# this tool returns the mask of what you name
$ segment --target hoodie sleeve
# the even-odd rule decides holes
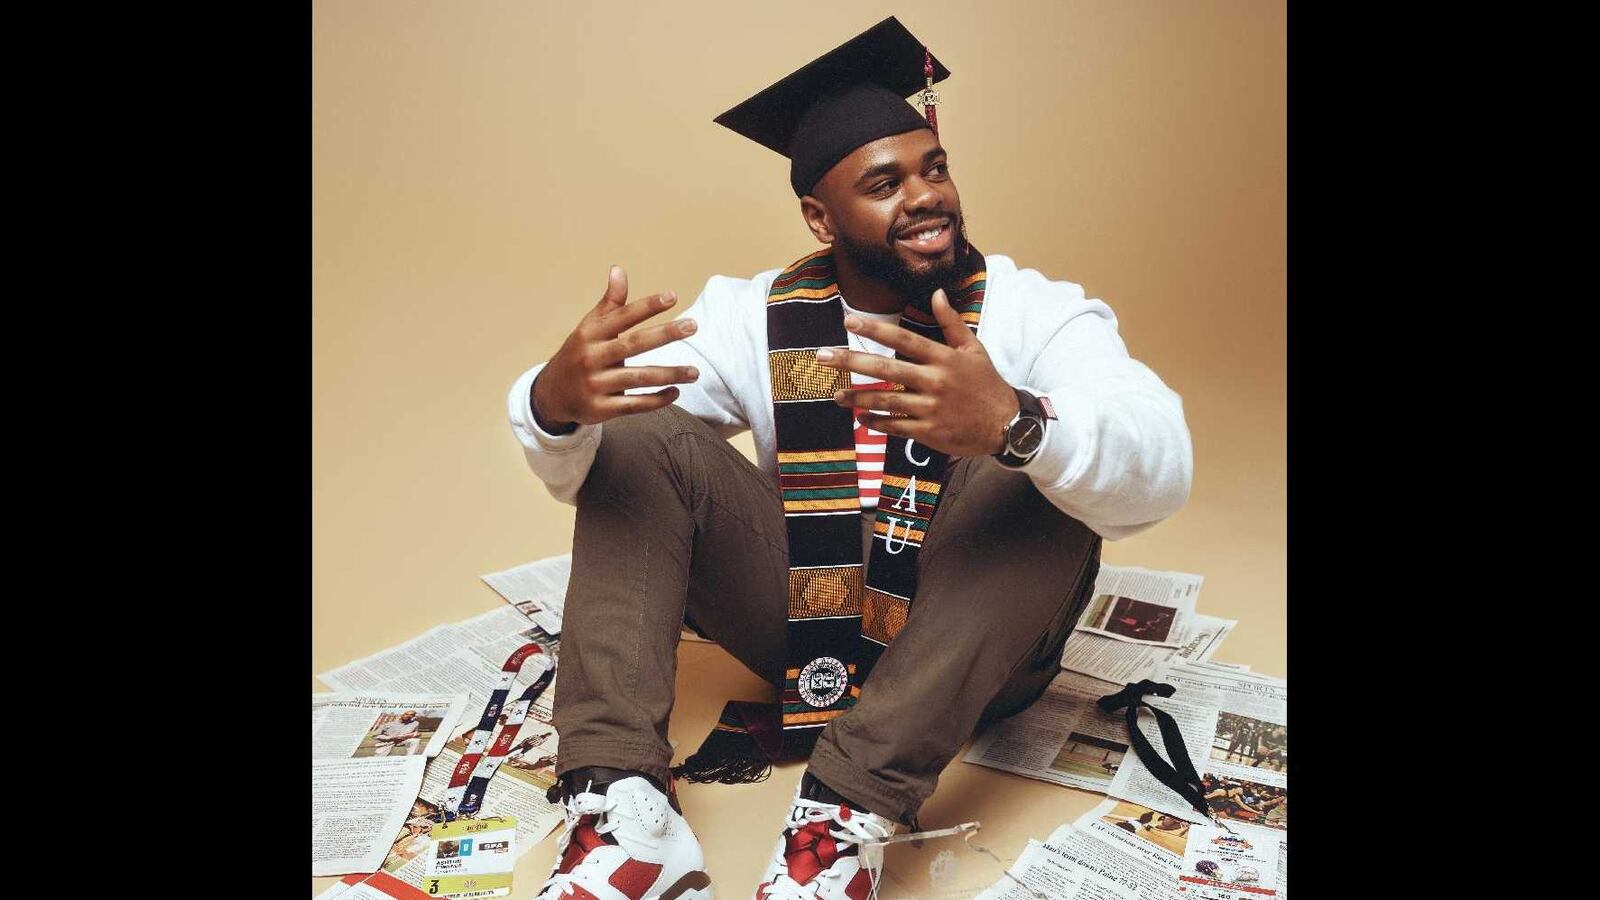
[[[1111,541],[1141,532],[1178,511],[1188,499],[1193,475],[1193,451],[1181,399],[1149,367],[1130,357],[1118,333],[1116,317],[1104,302],[1086,297],[1080,285],[1049,281],[1031,269],[1016,273],[1017,289],[1025,292],[1032,322],[1042,325],[1041,340],[1021,388],[1048,399],[1058,419],[1047,424],[1044,444],[1023,469],[1053,504]]]

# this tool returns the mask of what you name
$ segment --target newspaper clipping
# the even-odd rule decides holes
[[[1125,756],[1131,752],[1123,714],[1107,715],[1096,706],[1097,698],[1117,692],[1121,686],[1072,672],[1060,672],[1037,702],[1020,713],[990,725],[973,742],[962,761],[1011,772],[1042,781],[1104,793],[1108,790]]]
[[[436,627],[417,638],[317,676],[324,683],[340,691],[467,692],[466,710],[479,711],[485,706],[507,658],[516,648],[531,641],[539,643],[553,655],[558,655],[560,640],[513,608],[503,607],[462,622]],[[514,696],[540,675],[537,667],[524,667],[512,689]]]
[[[1196,660],[1210,659],[1237,622],[1197,613],[1196,609],[1203,576],[1142,568],[1102,565],[1097,577],[1094,597],[1064,649],[1061,666],[1103,680],[1122,684],[1148,677],[1158,665],[1175,657]]]
[[[1065,866],[1082,868],[1116,884],[1140,900],[1174,900],[1181,896],[1178,892],[1180,866],[1176,864],[1154,864],[1142,856],[1127,853],[1112,845],[1091,837],[1067,823],[1056,829],[1043,843],[1052,860]]]
[[[555,782],[558,738],[551,722],[552,690],[547,690],[532,706],[505,761],[491,781],[478,817],[509,815],[516,817],[516,849],[518,857],[541,841],[565,817],[561,807],[546,800],[546,792]],[[425,868],[429,829],[439,820],[442,799],[454,769],[476,724],[471,723],[445,745],[440,755],[429,764],[407,817],[386,833],[394,836],[381,868],[406,884],[420,887]]]
[[[1219,713],[1202,763],[1198,768],[1209,807],[1220,822],[1262,840],[1278,840],[1278,866],[1286,872],[1277,882],[1279,898],[1286,894],[1288,759],[1287,722],[1287,681],[1259,674],[1221,670],[1208,666],[1180,663],[1162,668],[1160,679],[1177,687],[1178,694],[1218,707]]]
[[[1074,863],[1057,848],[1036,840],[1030,840],[1025,850],[1001,881],[977,895],[976,900],[1136,900],[1140,896],[1135,890],[1100,873]]]
[[[1203,577],[1186,573],[1162,572],[1143,568],[1102,565],[1097,576],[1094,595],[1076,629],[1130,643],[1176,647],[1193,617]]]
[[[568,553],[481,576],[483,580],[515,608],[552,635],[560,634],[566,593],[571,571],[571,554]]]
[[[312,875],[319,876],[374,871],[383,860],[388,848],[383,838],[402,824],[423,777],[428,755],[440,753],[447,735],[460,718],[466,699],[464,695],[426,695],[314,693],[312,702],[313,806]]]

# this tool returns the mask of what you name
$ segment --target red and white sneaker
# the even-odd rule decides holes
[[[835,804],[803,798],[798,788],[785,827],[779,838],[771,861],[755,894],[755,900],[866,900],[875,894],[881,873],[881,854],[876,854],[876,865],[863,865],[859,847],[863,841],[884,838],[894,834],[895,824],[892,820],[841,804]]]
[[[565,827],[557,845],[557,861],[551,876],[537,894],[540,900],[714,900],[700,844],[682,816],[671,805],[668,798],[647,779],[635,774],[596,788],[593,782],[564,802]]]

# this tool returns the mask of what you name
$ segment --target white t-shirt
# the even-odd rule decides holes
[[[984,306],[976,335],[1004,381],[1048,400],[1058,418],[1048,423],[1040,449],[1022,470],[1054,505],[1112,541],[1144,530],[1179,510],[1187,499],[1192,481],[1193,451],[1180,397],[1146,366],[1128,355],[1111,308],[1072,282],[1052,281],[1002,255],[988,255]],[[714,275],[685,315],[700,324],[695,334],[629,359],[627,365],[697,366],[701,374],[697,382],[681,386],[677,406],[706,422],[724,438],[752,430],[760,468],[777,481],[776,440],[768,358],[766,300],[771,283],[781,270],[774,268],[747,280]],[[568,435],[549,435],[536,426],[530,406],[531,388],[543,363],[517,377],[508,395],[508,416],[528,464],[557,500],[574,505],[604,431],[604,424],[581,426]]]

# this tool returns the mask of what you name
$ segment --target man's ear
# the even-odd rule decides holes
[[[807,195],[800,198],[801,212],[806,224],[818,241],[824,244],[832,244],[835,240],[835,235],[831,226],[826,207],[812,195]]]

